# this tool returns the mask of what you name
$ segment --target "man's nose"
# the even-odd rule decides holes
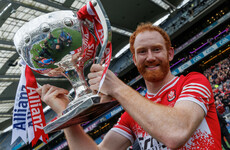
[[[154,54],[151,50],[148,50],[147,56],[146,60],[149,61],[155,61],[156,59],[156,58]]]

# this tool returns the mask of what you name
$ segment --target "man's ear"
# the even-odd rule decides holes
[[[133,55],[133,61],[136,67],[136,61],[134,53]]]
[[[169,61],[172,61],[174,57],[174,48],[172,47],[170,47],[169,51],[168,55],[169,53]]]

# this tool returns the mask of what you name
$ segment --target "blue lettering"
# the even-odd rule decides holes
[[[27,99],[27,93],[25,92],[21,92],[20,95],[20,99],[19,97],[20,101],[22,99]]]
[[[32,119],[31,120],[32,117],[31,116],[30,109],[27,114],[28,127],[33,126]]]
[[[14,109],[14,112],[26,112],[26,109]]]
[[[32,121],[31,120],[29,123],[28,121],[28,127],[34,126],[33,125]]]
[[[14,117],[17,116],[26,116],[26,114],[16,113],[14,113]],[[25,118],[24,117],[24,119],[25,119]]]
[[[19,100],[23,99],[27,99],[27,95],[25,85],[23,85],[22,84],[21,91],[20,95]]]
[[[18,106],[20,107],[27,108],[28,102],[26,101],[19,101]]]
[[[20,130],[25,130],[25,122],[19,122],[21,123],[17,123],[13,124],[13,128],[22,129]]]
[[[25,85],[22,85],[21,90],[22,91],[26,91]]]
[[[18,108],[16,109],[14,109],[13,121],[17,121],[13,123],[13,128],[22,129],[20,130],[25,130],[25,126],[26,116],[28,103],[27,99],[27,95],[25,85],[22,85],[21,88],[21,90],[18,102],[17,104]]]

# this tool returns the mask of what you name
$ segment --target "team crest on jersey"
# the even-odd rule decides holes
[[[170,90],[167,96],[169,102],[170,102],[176,98],[176,92],[173,88],[172,90]]]

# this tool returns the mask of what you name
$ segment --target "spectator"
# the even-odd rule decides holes
[[[224,106],[225,110],[225,112],[226,110],[228,114],[229,113],[230,107],[230,102],[228,94],[225,94],[223,97],[222,102]],[[230,143],[229,142],[229,144],[230,144]]]
[[[40,58],[41,57],[50,58],[51,56],[51,55],[47,48],[45,47],[41,44],[40,43],[41,51],[39,53]],[[37,49],[37,51],[38,51],[38,50]]]
[[[219,100],[219,97],[217,97],[217,100],[215,102],[216,108],[220,114],[222,114],[226,111],[225,110],[223,103]]]

